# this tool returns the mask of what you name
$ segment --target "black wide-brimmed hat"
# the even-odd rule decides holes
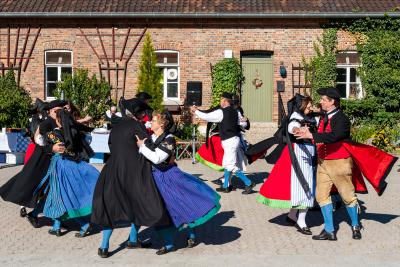
[[[66,105],[67,103],[66,101],[57,99],[55,100],[54,100],[48,103],[44,108],[44,110],[48,110],[58,107],[62,107]]]
[[[41,100],[42,99],[37,98],[34,105],[33,106],[30,111],[30,115],[31,113],[32,115],[42,111],[46,110],[46,105],[47,107],[48,103]]]
[[[132,114],[135,115],[140,112],[142,112],[149,108],[149,106],[139,99],[137,98],[128,99],[128,100],[122,98],[120,101],[120,105],[121,105]]]
[[[325,95],[331,98],[339,100],[341,96],[340,95],[337,89],[333,87],[327,87],[325,88],[321,88],[317,90],[317,93],[320,95]]]
[[[223,92],[221,96],[223,98],[230,99],[228,100],[233,100],[233,94],[232,94],[228,92]]]
[[[151,100],[152,98],[152,96],[145,92],[138,92],[140,93],[136,94],[136,98],[137,98],[141,100]]]

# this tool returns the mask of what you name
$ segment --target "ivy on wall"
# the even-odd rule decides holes
[[[242,71],[241,66],[239,62],[236,58],[226,58],[214,65],[212,69],[212,107],[218,106],[220,102],[220,98],[223,92],[228,92],[233,94],[237,94],[240,83],[244,82],[244,77]]]
[[[399,145],[400,131],[399,123],[400,115],[400,19],[386,17],[378,19],[367,18],[348,21],[333,21],[323,26],[324,30],[322,37],[314,45],[315,55],[308,62],[303,58],[303,65],[313,68],[314,76],[305,77],[307,81],[312,81],[312,96],[315,102],[320,98],[315,92],[319,87],[335,86],[336,80],[336,57],[337,33],[339,29],[352,33],[356,40],[357,50],[361,58],[362,65],[356,70],[361,78],[363,88],[366,93],[363,99],[353,100],[341,100],[343,111],[349,116],[353,123],[352,135],[353,139],[359,142],[366,142],[370,140],[376,146],[386,150],[392,150]]]
[[[336,64],[337,31],[337,28],[328,28],[323,31],[322,37],[318,39],[318,41],[313,44],[315,55],[308,61],[303,57],[303,65],[308,68],[311,68],[313,73],[306,77],[306,81],[311,83],[312,87],[311,91],[314,102],[318,102],[320,97],[317,93],[317,89],[324,87],[330,87],[335,86],[335,82],[337,77]]]

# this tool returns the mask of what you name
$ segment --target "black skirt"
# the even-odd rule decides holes
[[[36,198],[33,194],[35,190],[40,183],[42,179],[46,174],[50,164],[52,154],[46,153],[45,148],[38,145],[36,145],[33,154],[21,171],[13,177],[6,183],[0,188],[0,195],[4,200],[23,206],[34,208],[37,201],[37,195]]]
[[[139,154],[135,135],[138,135],[142,139],[147,136],[146,131],[141,123],[130,119],[124,119],[113,127],[109,141],[111,155],[102,170],[95,188],[92,210],[91,222],[104,227],[116,227],[128,223],[132,223],[143,226],[161,226],[170,224],[170,219],[162,199],[158,191],[152,176],[151,163]]]

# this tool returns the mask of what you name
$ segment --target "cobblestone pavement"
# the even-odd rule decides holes
[[[370,189],[370,194],[358,196],[363,206],[361,218],[364,227],[362,241],[351,240],[351,231],[344,206],[334,213],[338,242],[324,241],[313,241],[310,236],[301,235],[293,226],[289,226],[285,221],[287,210],[270,208],[256,202],[257,193],[245,196],[241,194],[241,189],[222,195],[222,208],[219,214],[206,224],[198,228],[197,232],[201,243],[195,248],[185,248],[185,237],[181,233],[177,241],[178,251],[162,256],[157,256],[154,249],[128,250],[123,247],[123,242],[128,238],[129,228],[116,229],[111,239],[110,248],[113,254],[109,259],[100,259],[96,253],[102,235],[97,233],[83,239],[77,239],[74,235],[78,228],[72,223],[67,224],[69,231],[61,237],[50,236],[47,232],[51,221],[41,218],[42,227],[34,230],[26,219],[19,217],[19,206],[0,200],[0,266],[129,266],[251,266],[400,266],[400,176],[397,170],[399,166],[396,164],[387,180],[389,185],[385,193],[380,197]],[[190,161],[183,160],[178,163],[182,169],[199,177],[215,188],[218,186],[212,182],[221,175],[199,164],[192,165]],[[263,161],[259,161],[249,167],[250,178],[258,183],[256,190],[258,190],[263,180],[272,168]],[[317,210],[308,214],[307,221],[313,232],[318,234],[322,229],[322,216]],[[2,184],[20,170],[21,166],[0,169],[0,184]],[[156,248],[162,246],[151,229],[142,229],[142,239],[153,237],[153,244]]]

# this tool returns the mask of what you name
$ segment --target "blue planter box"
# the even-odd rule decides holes
[[[95,153],[95,154],[91,159],[90,157],[89,163],[104,163],[104,153]]]

